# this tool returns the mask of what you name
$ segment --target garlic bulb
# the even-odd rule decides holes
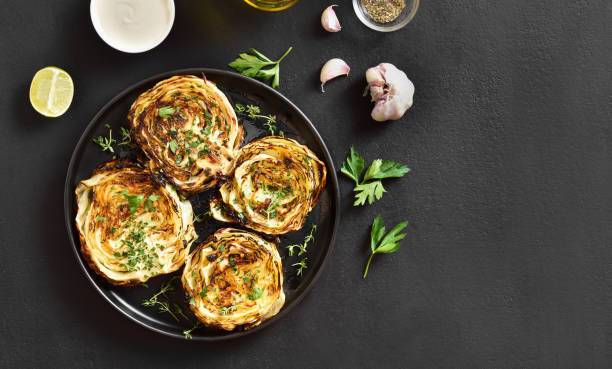
[[[341,59],[337,58],[333,58],[324,64],[320,73],[321,89],[324,93],[324,86],[326,82],[330,80],[339,76],[344,75],[349,76],[350,68],[346,62]]]
[[[380,122],[400,119],[412,105],[415,88],[412,82],[408,79],[407,75],[392,64],[388,63],[382,63],[377,66],[370,68],[366,71],[366,77],[371,97],[371,101],[376,103],[371,114],[373,119]]]
[[[331,5],[324,10],[321,16],[321,22],[322,26],[326,31],[331,32],[338,32],[341,30],[341,26],[333,7],[337,6],[339,5]]]

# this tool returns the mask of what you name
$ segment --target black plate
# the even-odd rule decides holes
[[[190,311],[179,283],[174,284],[175,290],[168,294],[169,301],[178,305],[187,317],[178,316],[178,323],[170,314],[159,312],[157,307],[142,306],[142,302],[157,292],[161,284],[180,274],[180,270],[172,275],[156,277],[149,281],[148,286],[120,287],[110,285],[87,266],[81,254],[78,233],[74,223],[76,212],[74,190],[79,181],[88,178],[95,167],[101,163],[112,158],[111,154],[104,152],[91,141],[95,137],[108,134],[107,123],[113,129],[114,137],[118,136],[120,126],[127,126],[126,116],[130,106],[137,96],[161,80],[171,76],[185,74],[204,75],[226,93],[232,103],[253,103],[261,106],[263,114],[276,114],[279,127],[287,137],[294,138],[311,148],[326,164],[328,173],[327,186],[321,196],[320,202],[310,215],[307,223],[301,231],[281,237],[279,250],[283,259],[285,282],[286,303],[278,315],[249,330],[228,332],[201,327],[191,333],[192,340],[213,341],[238,337],[258,331],[278,320],[300,301],[313,285],[320,273],[331,250],[339,222],[340,197],[336,173],[330,154],[321,137],[307,117],[291,102],[275,90],[260,82],[231,72],[202,68],[195,68],[168,72],[144,80],[124,90],[104,106],[89,123],[78,142],[72,156],[68,169],[64,195],[65,220],[74,252],[85,274],[95,288],[109,303],[126,316],[139,324],[152,330],[172,337],[185,338],[183,331],[192,328],[197,320]],[[315,242],[308,247],[308,268],[302,277],[295,276],[295,267],[290,265],[300,260],[297,256],[289,257],[285,245],[301,242],[314,224],[316,224]],[[253,122],[240,115],[247,132],[245,143],[267,133],[260,121]],[[195,225],[199,238],[195,245],[217,229],[228,225],[207,219]],[[216,188],[190,198],[196,214],[203,213],[209,196],[215,192]],[[129,149],[118,147],[117,157],[132,157],[133,153]]]

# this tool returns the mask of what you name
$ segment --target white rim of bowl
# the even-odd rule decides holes
[[[170,21],[168,27],[159,39],[159,40],[150,46],[143,48],[126,49],[119,46],[110,41],[105,35],[100,24],[97,14],[95,14],[94,5],[97,1],[107,1],[105,0],[90,0],[90,17],[95,30],[98,35],[106,44],[115,49],[122,52],[129,53],[142,53],[153,49],[161,44],[165,40],[172,30],[175,19],[175,4],[174,0],[165,0],[170,3]]]

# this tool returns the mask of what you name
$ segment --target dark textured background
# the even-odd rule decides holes
[[[0,137],[2,182],[0,224],[0,368],[156,368],[608,368],[612,366],[612,135],[612,3],[606,0],[424,1],[416,19],[406,29],[392,34],[376,34],[359,23],[348,0],[340,1],[339,13],[344,29],[338,34],[324,34],[317,21],[326,1],[305,0],[286,13],[272,15],[250,10],[238,0],[177,1],[177,16],[173,32],[161,46],[146,54],[130,55],[115,51],[99,40],[90,23],[87,0],[31,1],[4,0],[0,25]],[[274,57],[291,45],[296,49],[282,66],[281,91],[298,104],[317,126],[339,165],[352,143],[370,160],[379,157],[405,162],[414,170],[404,179],[387,182],[388,193],[376,205],[355,209],[350,206],[350,183],[342,178],[343,218],[337,244],[327,268],[308,297],[283,320],[256,335],[225,344],[201,344],[170,339],[148,331],[125,319],[102,299],[87,282],[72,253],[63,221],[62,190],[70,153],[87,122],[103,104],[124,87],[153,74],[177,68],[200,66],[223,68],[238,52],[254,46]],[[365,69],[386,60],[405,70],[416,85],[415,105],[403,121],[381,125],[368,120],[369,103],[362,96]],[[33,72],[48,64],[68,69],[76,83],[76,94],[71,110],[60,119],[46,120],[29,107],[27,92]],[[391,224],[407,218],[413,224],[400,252],[376,259],[367,281],[360,278],[366,257],[368,225],[378,212]],[[350,78],[331,82],[324,96],[317,90],[319,67],[330,57],[342,57],[353,67]]]

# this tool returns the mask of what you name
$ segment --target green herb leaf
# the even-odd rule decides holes
[[[365,175],[364,181],[367,181],[373,179],[398,178],[402,177],[411,170],[406,166],[402,164],[393,161],[377,159],[372,162]]]
[[[199,292],[199,296],[202,298],[206,297],[207,292],[208,292],[206,287],[205,287]]]
[[[191,333],[196,329],[200,327],[200,323],[198,322],[196,322],[194,326],[193,326],[189,329],[185,330],[182,332],[186,340],[187,339],[192,339],[192,337]]]
[[[277,124],[277,120],[275,115],[267,114],[269,115],[262,115],[260,106],[249,104],[245,106],[241,104],[235,104],[236,112],[241,113],[245,113],[250,119],[255,120],[264,120],[263,127],[272,135],[276,135],[278,131]]]
[[[289,256],[293,256],[297,254],[299,257],[307,252],[307,248],[309,243],[314,242],[314,232],[315,234],[317,228],[316,224],[313,224],[309,233],[305,238],[302,244],[296,244],[285,246],[288,250]]]
[[[374,220],[371,229],[371,249],[373,253],[380,242],[384,236],[385,232],[385,228],[382,217],[379,214]]]
[[[374,202],[380,199],[386,191],[383,186],[381,181],[372,182],[363,184],[356,185],[354,189],[355,195],[355,200],[353,205],[356,206],[365,205],[367,199],[368,204],[370,205]]]
[[[128,207],[131,214],[132,214],[136,213],[137,209],[141,206],[144,200],[144,195],[141,194],[137,195],[133,195],[129,194],[127,190],[125,190],[121,192],[121,194],[128,202]]]
[[[178,149],[178,145],[176,140],[172,140],[168,142],[168,147],[172,153],[176,153],[177,149]]]
[[[366,278],[368,273],[369,267],[375,254],[383,254],[393,253],[400,249],[400,241],[406,237],[406,233],[400,233],[410,224],[406,221],[401,222],[395,226],[385,235],[385,228],[382,217],[376,216],[372,224],[371,233],[371,250],[372,250],[367,262],[364,273],[363,278]]]
[[[160,198],[158,195],[152,194],[150,194],[145,203],[145,209],[150,212],[156,211],[155,210],[154,202],[158,200]]]
[[[259,79],[267,82],[271,84],[273,88],[277,88],[279,86],[280,76],[280,64],[285,57],[291,52],[292,48],[291,46],[278,60],[273,61],[255,49],[250,49],[248,53],[240,53],[238,58],[229,63],[229,67],[248,77]]]
[[[308,268],[307,261],[308,259],[309,258],[305,257],[298,262],[291,265],[297,267],[296,275],[299,276],[303,275],[304,271]]]
[[[120,146],[131,145],[132,143],[131,133],[130,130],[124,127],[120,127],[121,140],[119,143]]]
[[[409,172],[409,168],[402,164],[393,161],[378,159],[373,161],[368,168],[363,179],[361,177],[365,167],[365,160],[352,146],[346,160],[342,165],[341,172],[354,181],[356,185],[354,188],[355,196],[354,206],[365,205],[366,203],[371,204],[380,199],[386,191],[382,184],[381,180],[388,178],[397,178],[402,177]]]
[[[255,288],[247,295],[248,299],[254,301],[262,297],[264,292],[264,289],[262,288]]]
[[[361,181],[361,175],[365,167],[365,161],[363,157],[356,151],[352,146],[346,160],[342,165],[341,172],[346,175],[354,181],[356,185],[359,185]]]
[[[158,109],[158,116],[162,118],[167,118],[171,116],[175,113],[176,109],[170,106],[165,106]]]
[[[160,313],[167,313],[172,316],[175,321],[179,322],[179,318],[178,315],[182,316],[185,320],[189,320],[187,318],[179,306],[175,304],[171,305],[167,297],[167,293],[176,290],[172,283],[180,277],[175,276],[170,279],[162,284],[159,291],[149,298],[150,299],[143,300],[142,305],[145,306],[157,306]]]
[[[105,124],[105,126],[109,131],[108,137],[100,136],[97,137],[93,139],[93,142],[100,146],[102,149],[102,151],[108,151],[112,153],[116,152],[115,151],[112,145],[117,142],[115,141],[117,140],[113,139],[111,126],[107,124]]]

